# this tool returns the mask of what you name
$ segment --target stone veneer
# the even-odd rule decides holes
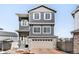
[[[74,35],[73,46],[73,53],[79,53],[79,33],[75,33]]]

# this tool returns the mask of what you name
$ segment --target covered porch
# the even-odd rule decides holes
[[[19,37],[19,45],[18,43],[19,47],[19,48],[23,49],[26,48],[27,50],[28,46],[28,40],[27,36],[29,36],[29,32],[27,31],[18,31]]]

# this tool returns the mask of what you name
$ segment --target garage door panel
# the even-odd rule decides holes
[[[56,40],[52,39],[32,39],[31,44],[30,42],[30,47],[31,49],[38,48],[42,48],[55,49],[56,47]]]

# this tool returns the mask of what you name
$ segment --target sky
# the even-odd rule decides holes
[[[73,32],[74,28],[74,20],[71,14],[71,12],[78,6],[74,4],[46,4],[48,5],[44,5],[46,6],[53,9],[57,11],[57,13],[55,15],[55,27],[54,31],[55,35],[60,37],[67,38],[68,37],[69,38],[73,36],[71,33],[72,30]],[[29,12],[27,11],[37,6],[39,5],[33,4],[0,4],[0,28],[2,28],[6,31],[17,32],[15,31],[19,29],[19,25],[18,16],[17,17],[16,13],[23,13],[21,14]]]

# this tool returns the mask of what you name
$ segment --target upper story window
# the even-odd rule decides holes
[[[28,26],[28,21],[26,20],[21,20],[21,26]]]
[[[44,20],[51,20],[51,13],[44,13]]]
[[[41,26],[33,26],[33,34],[41,34]]]
[[[40,20],[41,16],[41,14],[39,13],[33,13],[33,19],[36,20]]]
[[[43,26],[43,34],[51,34],[51,26]]]

